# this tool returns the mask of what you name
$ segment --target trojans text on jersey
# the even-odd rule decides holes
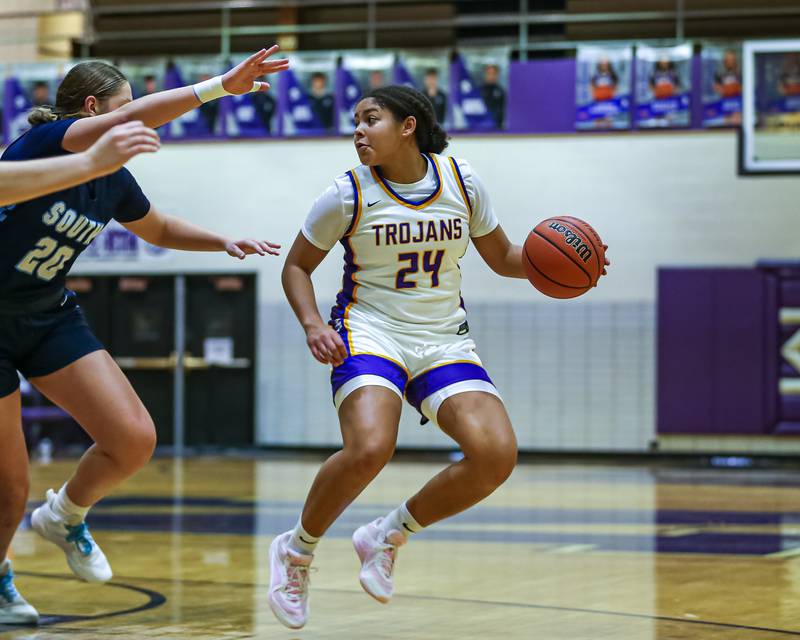
[[[427,242],[437,242],[446,240],[461,239],[462,235],[462,220],[458,218],[423,221],[381,224],[372,224],[371,228],[375,231],[375,246],[384,246]]]

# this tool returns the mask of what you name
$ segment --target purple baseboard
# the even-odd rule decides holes
[[[796,422],[778,422],[773,433],[774,435],[789,436],[800,436],[800,423]]]

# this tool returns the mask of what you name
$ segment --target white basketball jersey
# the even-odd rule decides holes
[[[425,328],[457,333],[466,316],[460,292],[461,280],[459,261],[466,251],[469,243],[471,206],[463,178],[453,158],[426,153],[435,175],[437,188],[422,200],[411,202],[396,193],[377,168],[362,166],[347,172],[356,195],[352,221],[342,240],[345,250],[345,270],[342,287],[332,317],[347,320],[352,309],[393,322],[429,325]]]

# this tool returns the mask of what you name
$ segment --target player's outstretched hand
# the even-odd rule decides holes
[[[605,265],[602,271],[602,275],[607,275],[607,271],[605,267],[607,267],[611,265],[610,261],[606,256],[605,259],[604,263]],[[608,249],[608,245],[603,244],[604,251],[604,255],[606,254],[605,253]]]
[[[124,165],[130,158],[141,153],[150,153],[158,151],[160,147],[160,138],[156,132],[139,121],[132,121],[112,127],[107,131],[85,152],[93,168],[100,175],[106,175],[114,172]]]
[[[257,78],[264,75],[283,71],[289,68],[289,61],[285,59],[267,60],[270,56],[279,50],[278,45],[274,45],[268,49],[262,49],[224,74],[222,78],[222,86],[228,93],[236,95],[248,93],[252,90]],[[260,91],[267,91],[270,87],[269,82],[258,82]]]
[[[225,250],[232,257],[238,258],[243,260],[247,255],[257,254],[262,256],[267,255],[280,255],[280,245],[265,240],[263,241],[252,239],[245,239],[226,243]]]
[[[320,362],[324,364],[330,364],[337,366],[341,365],[347,357],[347,350],[340,335],[330,326],[323,325],[323,326],[312,328],[307,331],[307,344],[313,356]]]

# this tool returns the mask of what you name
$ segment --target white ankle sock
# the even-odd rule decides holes
[[[90,507],[82,507],[73,503],[68,496],[66,490],[66,483],[58,492],[56,499],[53,503],[52,508],[54,512],[72,526],[77,525],[85,519]]]
[[[388,535],[390,531],[394,530],[399,531],[406,537],[423,529],[424,527],[420,525],[410,513],[405,502],[397,508],[384,517],[379,525],[384,534]]]
[[[319,542],[320,538],[311,535],[302,527],[302,519],[299,519],[297,524],[292,532],[288,545],[293,551],[306,555],[313,555],[315,548]]]
[[[6,575],[10,570],[11,569],[11,565],[10,560],[6,559],[2,562],[0,562],[0,577],[2,577]]]

